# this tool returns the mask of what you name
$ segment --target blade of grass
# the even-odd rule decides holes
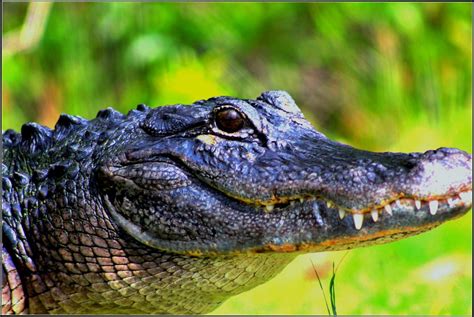
[[[331,303],[332,313],[335,316],[337,316],[336,304],[335,285],[335,268],[334,261],[332,266],[333,270],[333,273],[330,281],[330,285],[329,290]]]
[[[338,265],[335,267],[334,261],[333,264],[333,273],[330,282],[329,290],[331,303],[332,313],[332,315],[337,316],[336,300],[335,285],[335,280],[336,274],[342,262],[345,258],[349,252],[348,250],[339,261]]]
[[[311,259],[311,263],[314,271],[317,277],[321,291],[322,292],[326,307],[327,311],[328,311],[328,315],[331,315],[331,312],[329,308],[327,300],[322,284],[317,270],[312,260]]]

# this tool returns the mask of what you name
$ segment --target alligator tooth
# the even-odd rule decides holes
[[[266,212],[270,212],[274,209],[274,205],[266,205],[265,208]]]
[[[345,216],[345,211],[341,209],[339,209],[339,215],[340,219],[343,219]]]
[[[371,212],[371,215],[374,222],[377,222],[378,220],[378,211],[375,209],[374,208]]]
[[[462,201],[466,204],[471,204],[472,202],[472,191],[466,191],[468,192],[463,192],[459,193],[459,195]]]
[[[355,227],[358,231],[359,230],[362,228],[363,220],[364,219],[363,214],[353,214],[353,218]]]
[[[435,215],[437,213],[438,207],[438,202],[437,200],[433,200],[429,202],[429,206],[430,212],[431,215]]]
[[[328,208],[332,208],[333,206],[332,202],[328,201],[326,201],[326,204]]]
[[[421,201],[419,200],[415,200],[415,205],[417,210],[421,209]]]
[[[304,199],[303,198],[299,198],[299,202],[302,203],[304,202]]]
[[[456,205],[453,198],[449,198],[448,197],[447,202],[449,206],[450,207],[452,208],[456,206]]]
[[[385,211],[390,215],[394,215],[392,213],[392,209],[390,205],[391,204],[388,204],[384,206]]]
[[[398,198],[395,202],[397,206],[397,207],[401,208],[402,206],[401,202]]]

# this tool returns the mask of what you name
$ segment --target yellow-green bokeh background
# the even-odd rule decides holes
[[[173,103],[186,103],[217,95],[231,95],[247,98],[255,97],[265,90],[284,89],[291,94],[314,125],[331,138],[365,149],[377,151],[421,151],[442,146],[457,147],[472,153],[472,7],[470,3],[344,3],[309,3],[303,4],[271,3],[220,4],[210,3],[54,3],[49,9],[43,33],[39,24],[29,30],[38,34],[39,42],[22,50],[18,47],[27,36],[19,31],[24,24],[27,11],[42,10],[25,3],[5,3],[3,20],[2,129],[19,129],[25,121],[36,121],[52,127],[61,112],[93,118],[99,109],[111,106],[125,113],[140,102],[155,106]],[[336,276],[336,295],[338,314],[472,314],[472,212],[464,217],[422,235],[394,243],[349,251]],[[229,300],[213,313],[222,314],[326,314],[321,292],[311,272],[311,258],[317,264],[326,291],[329,283],[331,262],[341,259],[343,251],[300,256],[272,281]]]

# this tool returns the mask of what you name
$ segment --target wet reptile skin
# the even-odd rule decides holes
[[[271,279],[301,252],[344,249],[395,240],[427,230],[469,211],[470,201],[447,207],[446,198],[471,189],[471,155],[458,150],[448,149],[409,154],[364,152],[330,141],[311,127],[289,96],[283,92],[266,92],[257,101],[223,97],[197,102],[191,106],[173,106],[153,109],[140,105],[125,116],[110,109],[99,112],[97,118],[89,121],[75,116],[61,115],[53,131],[34,123],[25,124],[19,133],[9,130],[3,133],[2,187],[3,191],[2,313],[74,313],[85,314],[108,313],[155,313],[190,314],[210,312],[231,296],[252,288]],[[215,115],[230,108],[240,112],[246,122],[236,131],[220,131]],[[407,201],[375,224],[367,212],[404,196]],[[355,221],[347,215],[342,221],[334,204],[340,209],[360,211],[366,218],[363,228],[354,229]],[[431,165],[445,172],[458,171],[446,184],[427,171]],[[427,202],[434,197],[440,201],[436,215],[431,215]],[[418,212],[408,197],[423,199],[424,203]]]

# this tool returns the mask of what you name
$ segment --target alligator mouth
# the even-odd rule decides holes
[[[313,197],[309,196],[282,199],[277,203],[273,202],[259,202],[259,207],[262,213],[285,212],[292,212],[287,208],[296,208],[305,204],[318,204],[319,211],[314,212],[314,219],[326,215],[325,221],[331,224],[332,228],[355,228],[347,231],[339,230],[336,235],[322,232],[322,240],[276,243],[270,242],[258,247],[251,248],[249,251],[256,253],[277,252],[316,252],[342,250],[394,241],[421,233],[435,228],[446,220],[458,218],[468,211],[472,205],[472,189],[469,187],[457,192],[444,195],[420,198],[416,197],[401,196],[386,200],[381,204],[361,209],[350,209],[339,206],[333,202],[320,196]],[[321,206],[326,209],[321,213]]]
[[[273,252],[315,252],[341,250],[393,241],[429,230],[448,220],[457,218],[468,212],[472,204],[472,187],[469,166],[454,174],[424,174],[417,178],[398,182],[398,186],[386,186],[386,182],[365,186],[370,192],[366,192],[361,188],[344,185],[328,187],[322,182],[311,183],[311,179],[289,184],[259,184],[263,192],[252,190],[256,187],[248,181],[240,179],[237,188],[216,182],[214,178],[198,173],[179,158],[174,156],[158,157],[147,152],[141,157],[121,157],[112,164],[102,167],[100,176],[104,183],[104,190],[111,214],[125,231],[147,245],[158,249],[192,255],[212,255],[248,252],[252,253]],[[145,220],[139,219],[130,210],[129,206],[138,195],[139,200],[143,193],[135,188],[145,189],[153,197],[162,190],[173,192],[177,206],[185,212],[196,210],[215,227],[210,228],[213,238],[209,240],[188,239],[183,242],[179,235],[185,232],[197,236],[191,222],[191,230],[160,225],[168,219],[166,214],[157,220],[154,215],[156,207],[153,200],[140,202],[150,211],[144,214]],[[157,165],[165,165],[164,171],[173,170],[173,178],[166,173],[158,173]],[[168,231],[178,238],[170,241]],[[149,219],[157,224],[152,226],[145,223]],[[337,195],[341,188],[345,191],[341,195]],[[221,207],[220,213],[213,211]],[[453,169],[448,164],[445,169]],[[249,196],[240,196],[246,192]]]
[[[459,207],[463,207],[470,208],[472,204],[472,187],[468,187],[456,192],[447,194],[427,197],[419,197],[406,195],[402,194],[388,199],[383,200],[381,204],[376,204],[360,209],[349,208],[339,205],[323,196],[319,195],[313,196],[309,195],[288,197],[278,197],[271,201],[261,201],[253,202],[250,200],[228,195],[230,197],[247,204],[253,205],[258,209],[265,213],[284,211],[298,204],[303,204],[306,202],[311,202],[318,201],[324,203],[327,209],[333,212],[337,212],[341,220],[348,215],[352,216],[355,228],[359,230],[362,228],[365,216],[370,214],[371,219],[374,223],[378,222],[380,217],[384,215],[393,216],[394,211],[428,211],[430,215],[435,216],[440,209],[453,209]]]
[[[305,194],[289,196],[273,196],[271,200],[262,200],[243,197],[217,188],[203,179],[199,179],[200,182],[213,188],[225,196],[237,202],[251,207],[258,212],[266,213],[289,212],[306,203],[313,203],[316,201],[322,203],[330,213],[337,213],[340,220],[344,219],[347,215],[352,216],[355,229],[360,230],[363,226],[364,220],[368,214],[373,222],[374,223],[378,222],[381,217],[388,216],[393,216],[394,212],[419,211],[427,211],[430,215],[435,216],[440,209],[445,209],[450,210],[462,207],[467,210],[472,206],[472,184],[470,183],[442,195],[424,196],[418,196],[401,193],[382,200],[378,203],[371,204],[359,209],[347,207],[337,203],[323,195]],[[192,174],[188,167],[180,161],[175,159],[170,159],[170,162],[179,166],[182,170]],[[126,166],[137,164],[149,163],[154,161],[149,159],[136,162],[124,164]]]
[[[198,239],[184,243],[162,238],[160,226],[143,225],[142,221],[129,212],[137,188],[154,191],[157,183],[151,174],[135,174],[136,170],[153,171],[153,165],[144,168],[145,164],[153,164],[148,161],[120,166],[106,166],[101,169],[101,178],[104,182],[104,198],[110,214],[123,229],[140,242],[157,249],[181,253],[193,256],[203,255],[238,254],[244,252],[254,253],[281,252],[313,252],[341,250],[393,241],[429,230],[448,220],[460,217],[469,210],[472,204],[472,184],[464,183],[459,190],[450,190],[445,195],[421,196],[399,194],[364,207],[357,209],[341,205],[320,194],[301,193],[290,196],[273,196],[271,200],[263,200],[239,197],[230,192],[215,187],[201,179],[193,177],[193,184],[199,188],[205,188],[207,193],[213,197],[216,205],[226,206],[221,213],[214,214],[210,211],[212,221],[226,225],[230,214],[240,219],[249,219],[251,226],[255,218],[257,227],[261,224],[265,229],[252,240],[247,238],[253,233],[252,227],[236,240],[226,240],[226,243],[212,242],[202,242]],[[150,211],[144,217],[149,214],[154,222],[155,203],[152,198],[148,203]],[[198,196],[187,196],[183,200],[194,206]],[[184,166],[180,171],[191,175]],[[180,178],[172,178],[174,183]],[[160,183],[161,189],[165,185]],[[187,182],[182,185],[188,186]]]

